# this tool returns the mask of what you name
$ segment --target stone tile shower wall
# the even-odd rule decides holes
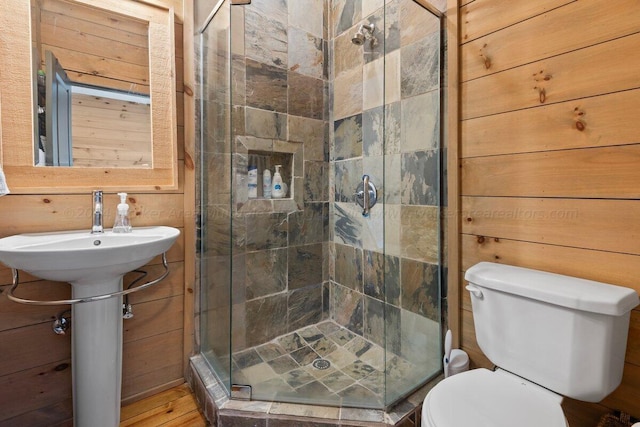
[[[326,97],[328,72],[326,66],[327,44],[324,0],[253,0],[249,6],[231,6],[232,20],[231,48],[232,54],[233,131],[235,148],[233,163],[232,230],[233,271],[232,352],[264,343],[280,335],[320,321],[328,317],[328,220],[329,204],[328,181],[328,105]],[[289,200],[247,200],[247,168],[251,151],[276,157],[291,156],[283,175],[292,193]]]
[[[330,286],[330,315],[335,321],[416,365],[438,368],[440,359],[439,224],[439,140],[440,32],[439,21],[412,0],[386,0],[386,12],[382,0],[332,0],[329,12],[332,60],[331,74],[332,140],[330,166],[333,177],[334,203],[332,207]],[[382,189],[382,199],[372,210],[370,218],[363,218],[352,196],[364,172]],[[354,45],[350,40],[363,22],[375,24],[375,44]]]

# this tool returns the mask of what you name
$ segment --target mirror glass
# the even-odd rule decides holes
[[[33,65],[34,73],[34,111],[37,115],[34,132],[34,166],[71,166],[111,168],[152,168],[152,144],[151,105],[149,79],[149,27],[148,22],[95,7],[65,0],[31,0]]]

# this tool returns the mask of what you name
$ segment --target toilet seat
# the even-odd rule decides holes
[[[475,369],[470,371],[452,376],[442,381],[431,390],[424,400],[422,412],[422,427],[539,427],[568,427],[561,406],[562,397],[552,392],[504,371],[490,371],[486,369]]]

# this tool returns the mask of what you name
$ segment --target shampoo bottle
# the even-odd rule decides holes
[[[257,166],[253,165],[249,165],[248,170],[248,198],[253,199],[257,198],[258,175]]]
[[[275,165],[275,172],[273,176],[272,183],[272,190],[271,194],[272,198],[283,198],[285,195],[282,178],[280,172],[281,165]]]
[[[270,169],[266,168],[265,169],[263,173],[263,197],[268,199],[272,197],[272,181]]]
[[[113,233],[130,233],[132,230],[130,223],[128,214],[129,208],[128,204],[126,202],[127,193],[117,193],[120,198],[120,202],[117,206],[116,216],[113,228]]]

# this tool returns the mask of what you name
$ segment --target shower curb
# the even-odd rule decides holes
[[[210,425],[216,427],[234,426],[238,420],[254,420],[255,427],[306,427],[317,426],[328,427],[332,426],[351,427],[416,427],[420,425],[420,418],[423,400],[427,393],[442,379],[442,375],[429,382],[388,411],[368,409],[323,407],[314,405],[290,404],[283,404],[275,402],[230,400],[222,383],[213,372],[203,356],[199,354],[190,358],[189,368],[186,374],[186,379],[194,391],[198,403]],[[321,416],[322,412],[335,413],[338,408],[339,418]],[[313,414],[318,416],[300,416],[300,413]]]

